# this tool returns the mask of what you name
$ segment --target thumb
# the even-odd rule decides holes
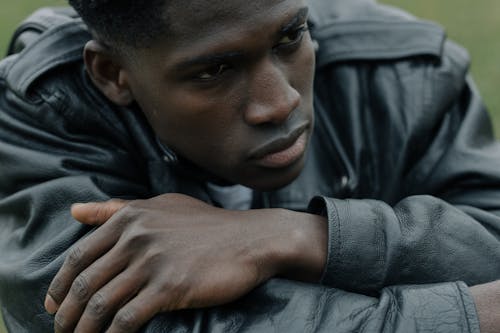
[[[80,222],[84,224],[90,225],[99,226],[103,224],[128,203],[128,201],[119,199],[113,199],[108,201],[102,202],[76,203],[71,206],[71,213],[74,218]]]

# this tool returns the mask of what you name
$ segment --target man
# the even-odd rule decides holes
[[[480,332],[494,332],[498,324],[499,283],[483,284],[500,278],[500,147],[493,139],[490,124],[475,88],[467,78],[467,60],[463,50],[445,40],[441,29],[367,0],[324,1],[158,0],[146,4],[133,1],[73,1],[69,1],[90,28],[92,39],[81,21],[68,17],[2,63],[0,103],[1,217],[0,289],[5,321],[13,332],[110,332],[155,332],[303,332],[307,331],[344,332]]]

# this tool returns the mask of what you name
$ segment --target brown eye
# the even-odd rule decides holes
[[[212,66],[203,71],[196,75],[196,79],[204,81],[214,80],[215,79],[221,75],[227,70],[231,67],[230,66],[226,64],[218,64],[213,66]]]
[[[304,35],[304,34],[308,29],[307,24],[304,24],[298,28],[292,31],[291,31],[285,35],[278,41],[277,45],[278,47],[283,46],[292,45],[300,41]]]

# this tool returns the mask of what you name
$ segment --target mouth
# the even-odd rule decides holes
[[[307,131],[308,125],[307,124],[297,128],[287,136],[279,138],[263,145],[254,150],[250,155],[252,160],[259,166],[270,168],[283,168],[293,164],[303,156],[305,152],[307,143]]]

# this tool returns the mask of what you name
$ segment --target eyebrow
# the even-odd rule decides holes
[[[231,51],[229,52],[224,52],[198,56],[191,58],[181,62],[175,66],[175,70],[180,72],[193,66],[200,65],[204,65],[217,64],[229,62],[236,62],[244,58],[244,53],[237,51]],[[295,29],[297,25],[303,23],[307,18],[309,9],[308,7],[304,7],[299,9],[299,10],[290,21],[281,27],[279,31],[279,35],[285,35],[294,29]]]
[[[300,24],[307,20],[309,8],[307,7],[303,7],[298,11],[296,15],[292,18],[290,22],[289,22],[280,29],[280,34],[284,35],[288,33],[292,30],[299,24]]]

